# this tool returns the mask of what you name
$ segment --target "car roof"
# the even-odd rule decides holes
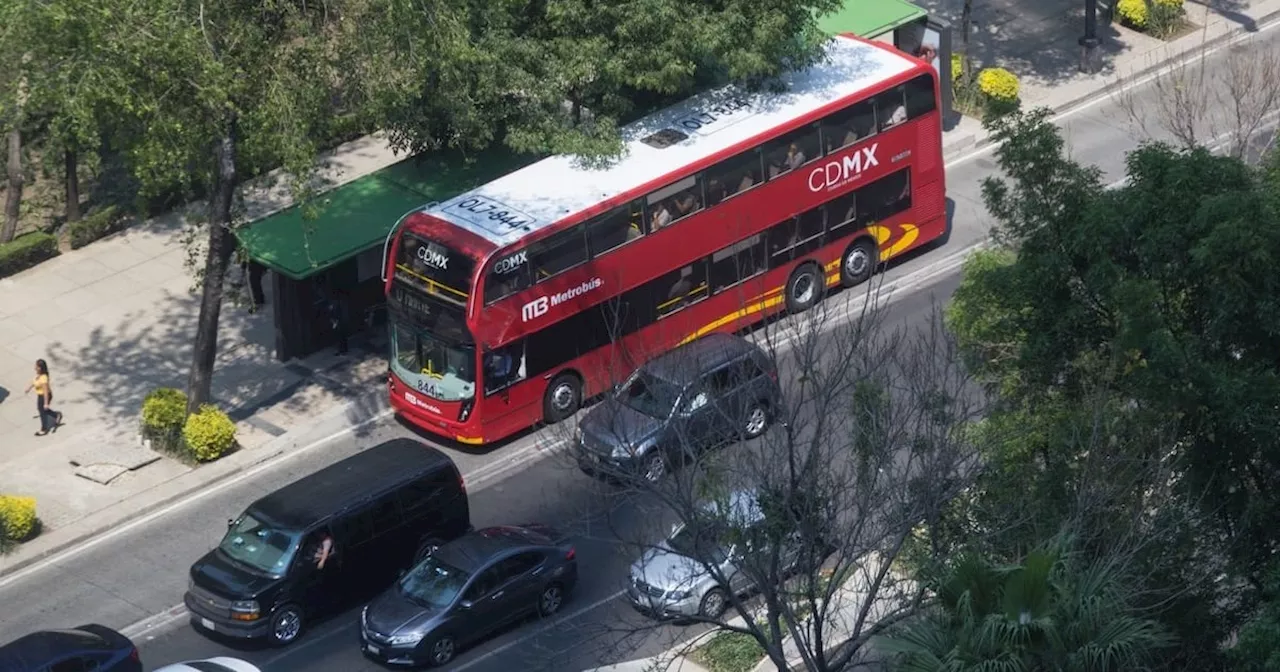
[[[285,529],[302,530],[323,521],[355,504],[399,486],[452,463],[447,455],[428,445],[412,439],[398,438],[372,447],[300,479],[254,502],[249,508],[249,513]]]
[[[643,365],[642,370],[661,379],[681,385],[692,383],[701,375],[753,352],[759,352],[757,346],[742,338],[727,333],[713,333],[676,348],[653,359]]]
[[[534,531],[525,529],[519,526],[496,526],[473,531],[443,545],[435,551],[435,555],[444,562],[469,573],[474,573],[495,558],[517,550],[543,548],[549,545],[546,537]]]
[[[210,672],[226,670],[232,672],[246,672],[255,671],[260,672],[259,668],[248,662],[238,659],[220,656],[212,658],[175,663],[159,668],[154,672]]]
[[[123,642],[112,642],[102,635],[82,629],[43,630],[28,634],[0,647],[0,670],[7,672],[21,672],[27,669],[36,669],[66,654],[81,652],[116,651],[122,647]]]

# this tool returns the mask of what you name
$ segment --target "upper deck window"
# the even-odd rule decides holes
[[[396,272],[400,278],[421,291],[459,303],[465,303],[469,295],[475,264],[472,259],[439,243],[406,232],[401,239],[396,258]]]

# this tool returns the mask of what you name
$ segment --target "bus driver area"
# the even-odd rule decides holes
[[[702,94],[624,127],[625,153],[608,167],[588,166],[570,156],[551,156],[442,203],[430,205],[404,215],[388,243],[387,291],[392,353],[388,388],[393,407],[404,419],[426,430],[466,444],[497,441],[538,423],[556,423],[575,414],[582,402],[619,382],[645,361],[678,345],[716,331],[736,332],[778,311],[801,312],[813,306],[832,287],[863,283],[887,260],[935,240],[946,230],[937,73],[930,64],[881,43],[840,35],[828,44],[828,59],[805,71],[787,74],[776,88],[751,93],[732,86]]]

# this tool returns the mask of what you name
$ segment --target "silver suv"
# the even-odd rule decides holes
[[[708,520],[716,521],[719,525],[698,526],[683,524],[677,525],[663,542],[648,550],[631,566],[626,591],[627,598],[635,608],[652,616],[663,618],[701,617],[711,619],[719,618],[729,605],[728,590],[740,596],[755,589],[754,581],[739,569],[745,554],[752,551],[744,542],[731,540],[752,538],[751,528],[764,525],[764,515],[754,491],[738,491],[717,502],[707,502],[701,505]],[[780,560],[785,574],[795,569],[804,554],[798,535],[782,549]],[[713,566],[719,571],[708,571]]]

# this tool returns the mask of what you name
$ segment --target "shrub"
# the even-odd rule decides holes
[[[55,236],[42,232],[33,232],[18,237],[7,243],[0,244],[0,277],[11,275],[36,265],[59,254],[58,242]]]
[[[1017,77],[1006,69],[997,67],[984,69],[978,73],[976,84],[981,95],[985,109],[985,114],[991,116],[997,116],[1016,110],[1019,104],[1019,83]]]
[[[6,495],[0,495],[0,537],[10,541],[22,541],[28,538],[35,531],[37,522],[36,509],[36,502],[35,498]]]
[[[187,397],[182,391],[171,388],[157,388],[146,396],[142,405],[142,431],[144,436],[149,439],[160,448],[172,450],[179,446],[178,440],[181,435],[187,416],[186,411]]]
[[[1116,12],[1124,23],[1134,28],[1150,32],[1163,32],[1178,18],[1182,15],[1183,7],[1183,0],[1119,0],[1116,6]]]
[[[205,462],[217,459],[233,448],[235,444],[235,426],[227,414],[213,405],[204,404],[198,412],[187,418],[182,430],[183,438],[190,455],[198,461]]]
[[[121,217],[117,207],[113,205],[92,212],[80,220],[67,225],[68,241],[72,249],[78,249],[107,235],[117,230]]]
[[[953,83],[961,81],[964,75],[963,58],[961,54],[953,53],[950,58],[951,76]]]

